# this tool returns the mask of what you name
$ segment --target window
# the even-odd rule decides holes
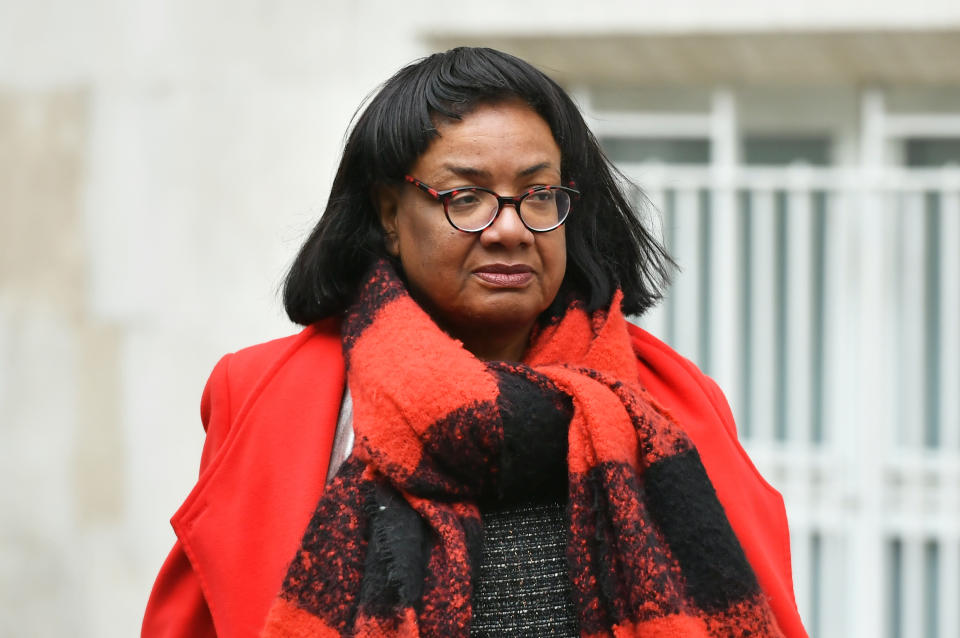
[[[831,159],[830,146],[830,140],[825,137],[816,137],[769,135],[747,135],[743,141],[743,155],[744,163],[748,165],[787,165],[795,163],[804,163],[816,166],[824,166],[829,164]]]
[[[904,143],[904,163],[909,167],[936,167],[951,164],[960,166],[960,138],[908,138]]]
[[[609,158],[616,163],[632,163],[655,162],[673,164],[707,164],[710,160],[710,141],[705,139],[647,138],[603,137],[600,141]]]

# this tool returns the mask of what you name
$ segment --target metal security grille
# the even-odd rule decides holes
[[[682,269],[664,303],[639,321],[713,376],[726,393],[737,418],[741,439],[763,475],[785,496],[791,528],[795,589],[801,611],[812,637],[960,637],[960,168],[917,169],[893,166],[882,157],[886,143],[922,131],[960,137],[957,117],[885,114],[881,93],[863,95],[860,165],[838,167],[746,166],[730,151],[737,135],[731,94],[720,92],[698,126],[688,114],[673,122],[689,136],[707,136],[714,147],[708,165],[620,164],[661,213],[663,238]],[[670,117],[659,114],[648,122],[661,138],[670,131]],[[643,114],[632,114],[626,131],[632,135],[644,134]],[[605,134],[618,134],[615,118],[593,116]]]

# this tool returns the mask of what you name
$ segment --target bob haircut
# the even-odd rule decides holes
[[[660,300],[673,263],[658,241],[645,229],[623,188],[630,184],[608,160],[570,97],[552,80],[525,61],[493,49],[461,47],[428,56],[401,69],[372,97],[348,136],[325,211],[300,250],[286,278],[283,291],[285,310],[292,321],[305,325],[343,312],[351,304],[369,266],[379,258],[389,257],[374,195],[378,187],[403,183],[405,175],[438,134],[437,125],[445,119],[459,120],[478,105],[518,99],[526,103],[546,121],[561,151],[561,172],[564,183],[574,182],[581,195],[566,222],[567,268],[559,293],[547,315],[554,314],[571,294],[578,295],[591,311],[608,305],[617,287],[623,291],[623,312],[638,315]]]

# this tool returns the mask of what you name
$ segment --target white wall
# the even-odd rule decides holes
[[[323,207],[345,128],[362,97],[403,63],[424,53],[407,24],[377,20],[376,7],[298,2],[275,7],[256,3],[59,3],[0,6],[0,157],[2,201],[0,303],[0,482],[0,636],[136,636],[151,582],[174,538],[168,521],[194,481],[202,438],[197,404],[207,374],[221,353],[296,330],[285,318],[276,293],[286,267]]]

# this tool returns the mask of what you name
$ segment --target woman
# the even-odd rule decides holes
[[[228,355],[215,367],[204,393],[201,411],[207,434],[198,484],[171,521],[179,539],[158,578],[144,619],[143,636],[498,636],[502,635],[595,636],[805,636],[792,595],[786,523],[781,498],[760,478],[738,444],[729,410],[718,388],[687,361],[623,318],[656,303],[669,260],[641,224],[572,101],[557,85],[527,63],[495,50],[462,48],[431,56],[397,72],[371,101],[349,136],[326,211],[299,254],[286,281],[285,304],[290,318],[308,327],[298,335]]]

